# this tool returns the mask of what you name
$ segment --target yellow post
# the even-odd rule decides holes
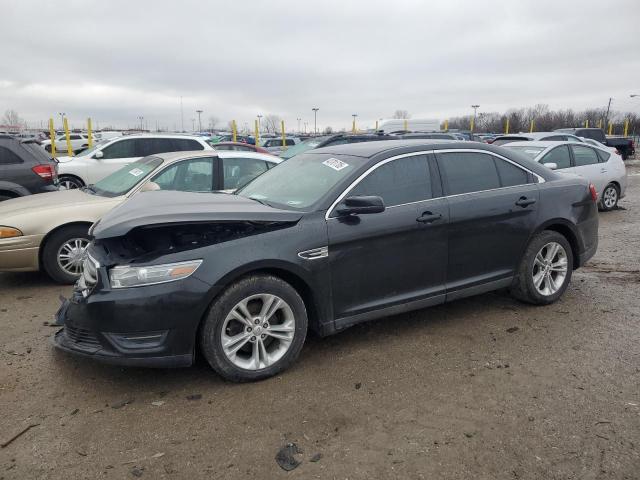
[[[356,132],[356,127],[355,118],[353,118],[352,125],[352,133],[355,134]]]
[[[232,138],[233,142],[236,142],[237,140],[237,132],[236,121],[234,120],[232,120]]]
[[[93,146],[93,142],[92,127],[91,118],[89,118],[87,119],[87,123],[88,129],[87,127],[88,137],[88,148],[90,148]]]
[[[534,129],[534,119],[531,119],[530,126],[530,133],[532,133]]]
[[[53,118],[50,118],[49,123],[49,127],[51,142],[51,154],[53,158],[56,158],[56,150],[55,137],[56,133],[55,131]]]
[[[608,134],[612,136],[613,124],[610,120],[609,125]]]
[[[625,119],[624,126],[624,131],[623,135],[626,137],[628,136],[628,133],[629,119]]]
[[[259,136],[258,119],[254,120],[255,130],[255,145],[258,146],[259,146]]]
[[[585,128],[589,128],[589,123],[588,119],[586,120],[585,121]]]
[[[444,130],[447,131],[448,131],[448,120],[447,118],[444,122]]]
[[[470,120],[470,131],[473,132],[474,130],[474,117],[472,116]]]
[[[285,121],[281,120],[281,125],[282,141],[282,145],[283,149],[286,149],[286,144],[285,127],[284,122]]]
[[[505,127],[505,134],[508,134],[509,132],[509,119],[507,116]]]
[[[378,120],[376,120],[375,129],[376,133],[378,130]]]
[[[602,119],[599,119],[598,124],[598,128],[601,129],[602,129]]]
[[[408,122],[406,118],[404,121],[404,130],[407,131],[408,131]]]
[[[68,122],[66,117],[64,117],[64,119],[63,124],[65,133],[67,148],[68,156],[73,156],[73,149],[71,144],[69,128],[68,127]]]

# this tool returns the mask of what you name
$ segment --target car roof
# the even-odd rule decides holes
[[[166,163],[171,163],[182,160],[192,158],[200,158],[216,156],[220,158],[249,158],[261,160],[273,163],[280,163],[282,159],[273,155],[255,152],[243,151],[229,151],[223,150],[219,151],[211,150],[200,150],[196,151],[169,152],[151,155],[160,158]]]
[[[306,153],[340,154],[358,156],[368,158],[381,154],[391,152],[401,154],[406,152],[417,151],[421,149],[435,150],[442,149],[453,149],[457,148],[470,149],[481,149],[495,152],[498,147],[492,147],[484,143],[443,139],[400,139],[396,140],[385,140],[344,144],[332,145],[311,150]]]
[[[606,146],[602,145],[595,145],[584,142],[585,143],[580,143],[572,141],[522,141],[520,142],[512,142],[508,144],[504,145],[504,147],[518,146],[539,147],[549,148],[560,145],[572,145],[583,146],[600,149],[600,150],[607,151]]]

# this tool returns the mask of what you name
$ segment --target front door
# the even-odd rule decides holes
[[[141,158],[137,153],[138,150],[137,145],[138,139],[127,139],[125,138],[112,143],[101,150],[103,155],[102,158],[97,159],[92,157],[90,161],[93,165],[89,165],[87,172],[88,183],[92,184],[113,173],[123,167]]]
[[[472,151],[450,151],[436,154],[449,204],[449,256],[447,276],[447,298],[455,298],[455,292],[467,288],[503,281],[512,277],[518,265],[528,241],[536,226],[537,208],[539,193],[532,174],[513,163],[486,152]]]
[[[328,221],[329,253],[334,314],[335,318],[350,317],[419,300],[436,303],[443,299],[446,269],[446,202],[441,199],[426,207],[421,203],[432,198],[433,190],[427,156],[423,154],[383,161],[347,193],[346,197],[365,195],[374,195],[382,197],[386,208],[382,213],[342,217],[337,216],[332,212]],[[433,223],[432,218],[419,220],[424,208],[430,208],[435,217],[440,214],[439,220]]]

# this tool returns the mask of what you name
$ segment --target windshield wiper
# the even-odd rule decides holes
[[[269,203],[263,200],[258,199],[253,197],[248,197],[248,198],[266,206],[273,208]]]

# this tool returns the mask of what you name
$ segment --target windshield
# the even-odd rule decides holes
[[[124,167],[101,180],[94,185],[87,187],[98,195],[108,197],[114,197],[124,195],[143,180],[163,162],[161,158],[150,156],[132,163]]]
[[[284,162],[262,174],[242,189],[235,193],[274,207],[305,210],[318,202],[336,185],[356,171],[365,159],[358,157],[344,157],[338,159],[327,154],[307,154],[299,155]]]
[[[291,158],[294,156],[312,149],[316,148],[321,143],[329,137],[316,137],[307,140],[291,147],[281,154],[280,157],[286,160]]]
[[[545,150],[546,147],[519,146],[506,145],[505,149],[506,148],[520,152],[524,154],[531,159],[535,159],[541,152]]]
[[[75,155],[78,156],[85,156],[90,155],[93,153],[98,149],[109,143],[110,139],[106,139],[95,143],[93,147],[84,150],[77,154]]]

